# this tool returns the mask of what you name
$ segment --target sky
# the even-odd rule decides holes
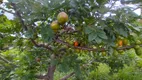
[[[10,20],[14,18],[14,15],[7,12],[5,12],[5,16],[6,15],[9,20],[10,18]],[[7,0],[3,0],[3,2],[9,2]]]
[[[5,14],[9,19],[13,19],[14,18],[13,14],[12,14],[5,12],[4,16]],[[136,14],[140,15],[141,13],[141,9],[138,9],[134,11]],[[117,7],[121,6],[121,4],[118,0],[115,4],[116,8]],[[134,5],[130,4],[126,6],[134,7]],[[7,0],[4,0],[4,2],[7,2]]]

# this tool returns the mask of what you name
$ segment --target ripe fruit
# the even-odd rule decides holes
[[[60,26],[57,21],[53,21],[50,26],[52,30],[56,31],[57,30],[61,27]]]
[[[68,16],[65,12],[61,12],[57,15],[57,19],[59,23],[59,24],[63,25],[64,24],[68,21]]]
[[[75,48],[76,47],[80,44],[76,41],[74,43]]]
[[[118,42],[118,46],[121,47],[123,46],[123,40],[119,40]]]

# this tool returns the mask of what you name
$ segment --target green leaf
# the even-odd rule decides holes
[[[96,37],[95,40],[99,45],[102,41],[103,40],[98,37]]]
[[[128,35],[128,32],[121,28],[119,30],[120,34],[124,36],[125,37],[129,36]]]
[[[53,65],[57,65],[58,64],[58,60],[57,59],[53,59],[52,61],[51,59],[51,64]]]
[[[89,34],[93,32],[93,30],[87,26],[86,28],[85,26],[85,34]]]
[[[96,0],[96,2],[100,5],[106,4],[105,3],[109,0]]]
[[[96,39],[97,38],[97,34],[96,33],[92,33],[88,35],[88,41],[90,42]]]
[[[128,32],[127,27],[123,24],[125,23],[117,23],[113,26],[115,27],[115,31],[121,35],[125,37],[129,36],[128,35]]]
[[[33,38],[34,31],[31,29],[29,30],[25,33],[25,36],[28,38]]]
[[[49,26],[50,25],[42,25],[41,32],[42,40],[46,42],[51,42],[53,40],[54,36],[54,34],[52,30]]]
[[[74,7],[75,9],[77,7],[76,0],[71,0],[70,2],[70,6]]]
[[[108,39],[108,38],[105,32],[103,31],[98,31],[97,35],[101,38],[104,39]]]
[[[75,65],[74,70],[77,78],[80,79],[82,78],[81,73],[80,67],[77,63],[77,65]]]

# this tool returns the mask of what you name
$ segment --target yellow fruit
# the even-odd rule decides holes
[[[60,12],[57,16],[58,23],[62,25],[66,23],[68,20],[68,15],[64,12]]]
[[[56,31],[57,30],[61,27],[60,26],[57,21],[53,21],[50,25],[51,29]]]
[[[106,56],[106,52],[102,52],[102,56]]]
[[[127,39],[123,39],[123,44],[126,45],[128,44],[128,40]]]

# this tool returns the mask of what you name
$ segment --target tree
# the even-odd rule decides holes
[[[125,6],[120,8],[116,8],[114,7],[116,0],[56,0],[7,0],[10,2],[6,2],[5,5],[9,10],[1,7],[2,10],[10,13],[15,15],[14,20],[8,20],[4,14],[0,15],[0,37],[1,41],[0,45],[0,49],[2,53],[0,56],[1,68],[0,70],[2,79],[21,79],[19,80],[33,79],[38,78],[36,79],[53,80],[54,78],[54,73],[59,73],[63,72],[68,74],[59,80],[66,80],[74,75],[75,80],[89,79],[89,76],[91,80],[95,78],[93,76],[95,73],[98,78],[99,74],[109,76],[110,71],[109,67],[113,68],[111,72],[115,72],[115,68],[116,70],[125,66],[122,64],[128,64],[129,59],[121,57],[121,60],[117,57],[118,53],[124,53],[123,51],[133,48],[135,49],[138,56],[141,56],[141,44],[141,40],[142,33],[141,35],[142,27],[141,29],[142,24],[136,21],[142,17],[133,12],[134,9],[130,7]],[[50,26],[52,22],[57,20],[57,15],[61,12],[65,12],[68,16],[68,21],[64,24],[59,24],[60,28],[58,27],[53,29],[57,29],[57,31],[53,30]],[[104,67],[105,66],[104,72],[99,71]],[[135,4],[142,1],[134,2]],[[118,62],[114,62],[117,58]],[[125,68],[130,69],[126,65]],[[109,14],[109,17],[104,15]],[[97,70],[99,70],[95,72],[94,68]],[[123,59],[126,62],[122,62]],[[101,63],[107,63],[108,65]]]

